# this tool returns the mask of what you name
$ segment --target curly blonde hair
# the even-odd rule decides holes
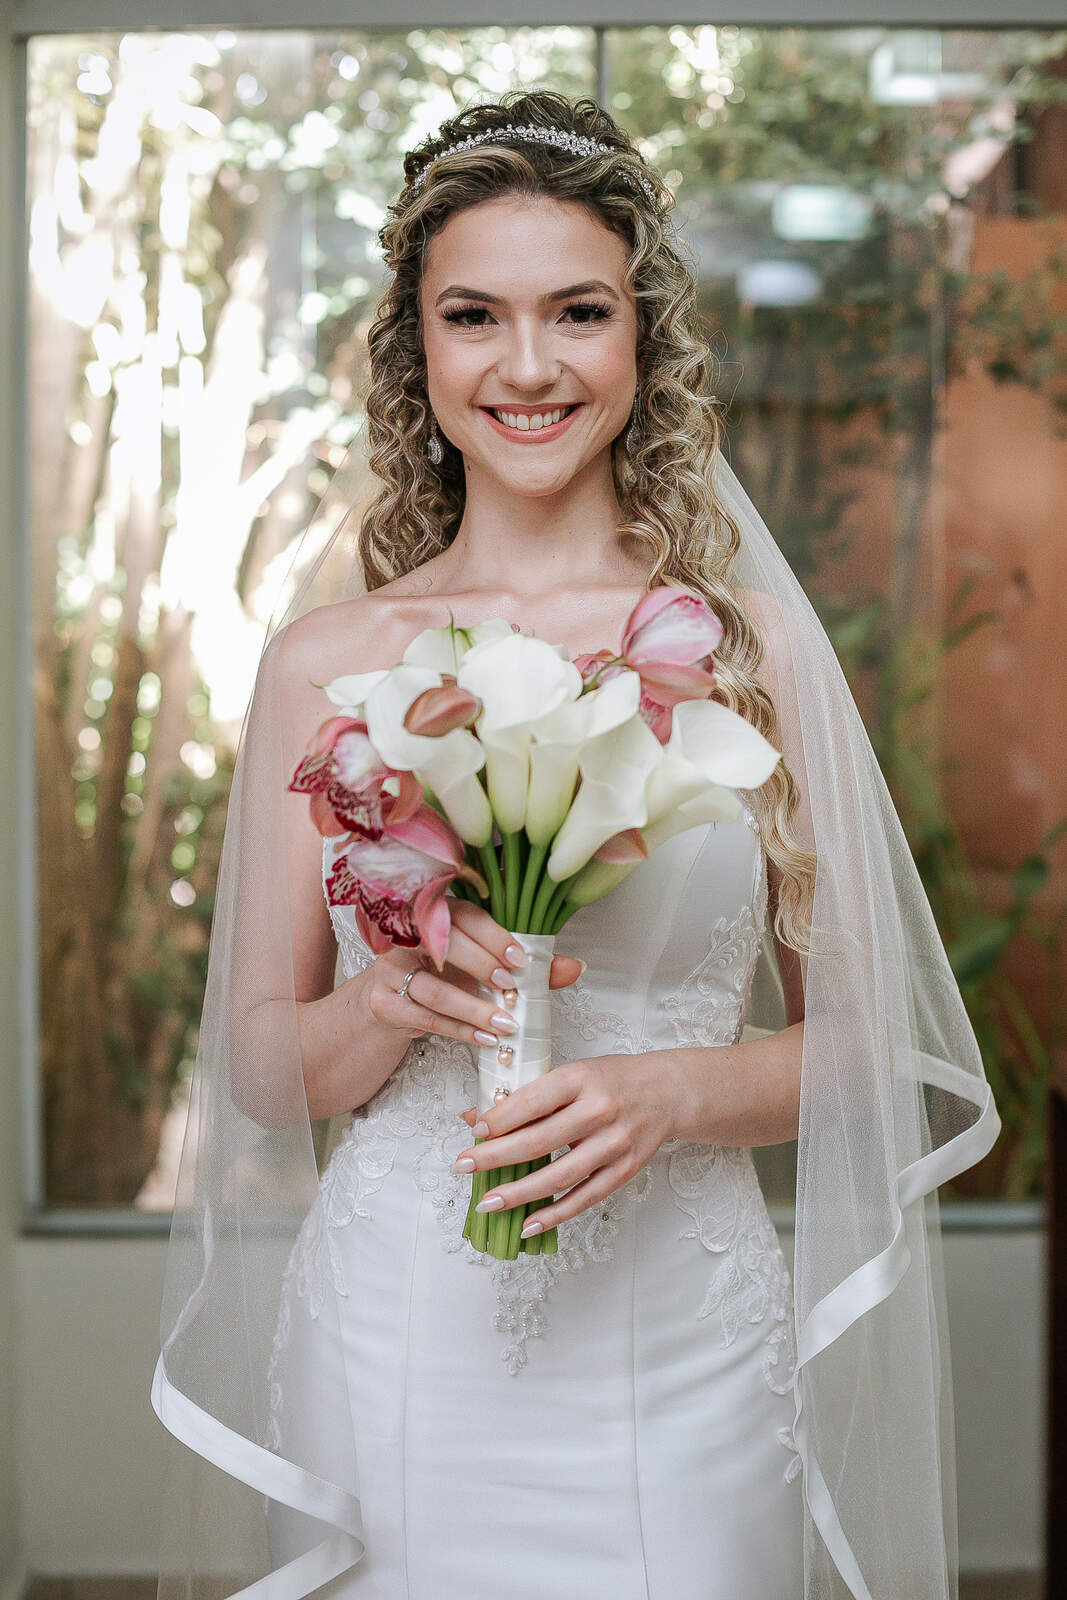
[[[713,395],[713,357],[700,331],[694,280],[668,220],[674,197],[626,134],[595,101],[542,90],[510,91],[493,102],[468,106],[404,157],[405,184],[378,236],[391,276],[368,334],[369,376],[366,401],[371,468],[383,485],[363,514],[357,542],[369,591],[416,568],[449,546],[461,522],[465,498],[462,455],[444,438],[441,466],[433,466],[425,454],[430,418],[419,290],[429,241],[457,211],[507,194],[576,202],[627,243],[630,254],[623,284],[637,302],[638,440],[631,456],[614,441],[611,471],[625,519],[618,531],[645,543],[654,559],[647,588],[672,582],[702,595],[722,622],[723,638],[714,658],[719,699],[781,748],[776,707],[756,677],[765,644],[727,575],[740,542],[740,530],[712,491],[712,471],[724,430],[719,401]],[[773,929],[782,943],[806,955],[810,939],[816,856],[802,847],[790,829],[801,795],[783,761],[752,797],[764,848],[782,873]],[[609,147],[607,153],[579,154],[546,142],[507,142],[507,125],[561,129]],[[442,154],[462,139],[496,130],[503,137]]]

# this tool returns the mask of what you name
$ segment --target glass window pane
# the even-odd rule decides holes
[[[365,335],[380,280],[376,233],[407,147],[468,99],[523,83],[594,93],[596,44],[589,28],[423,29],[405,32],[104,34],[30,41],[30,494],[33,534],[40,882],[41,1060],[49,1205],[169,1207],[201,1000],[212,893],[234,745],[278,578],[355,425]],[[603,43],[609,105],[669,177],[715,349],[732,462],[821,610],[868,724],[979,1031],[1006,1131],[966,1191],[1023,1195],[1040,1192],[1040,1083],[1050,1042],[1063,1036],[1064,976],[1050,835],[1067,804],[1055,719],[1033,717],[1035,699],[1062,705],[1067,682],[1055,601],[1067,585],[1054,511],[1066,487],[1066,35],[1040,31],[664,27],[608,30]],[[793,1198],[789,1147],[756,1153],[772,1199]]]
[[[29,49],[30,500],[32,509],[40,862],[40,972],[46,1199],[53,1206],[170,1207],[202,995],[213,890],[236,737],[281,573],[353,430],[365,335],[382,274],[376,234],[400,178],[402,152],[470,99],[537,82],[577,95],[593,89],[594,39],[589,29],[489,27],[465,31],[124,34],[35,38]]]
[[[1063,879],[1049,872],[1067,793],[1056,718],[1034,717],[1033,705],[1067,702],[1067,667],[1058,622],[1067,566],[1056,510],[1067,499],[1067,34],[1038,31],[670,27],[610,30],[606,40],[612,107],[675,188],[680,232],[694,254],[701,306],[714,341],[732,463],[822,614],[865,718],[978,1031],[1005,1130],[992,1153],[945,1194],[1041,1194],[1043,1082],[1051,1042],[1064,1040]],[[795,1192],[795,1146],[755,1152],[772,1198],[789,1203]]]

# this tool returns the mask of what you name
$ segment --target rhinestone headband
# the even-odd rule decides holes
[[[509,124],[504,127],[469,136],[437,153],[412,181],[411,188],[413,193],[419,190],[433,161],[443,156],[487,142],[500,142],[504,140],[549,144],[575,155],[588,156],[603,154],[620,154],[613,147],[576,133],[551,127]],[[656,193],[651,183],[643,177],[636,177],[623,168],[623,176],[631,183],[639,182],[652,202],[656,203]]]

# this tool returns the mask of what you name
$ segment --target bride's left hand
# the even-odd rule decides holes
[[[461,1153],[453,1170],[482,1171],[518,1164],[569,1146],[565,1154],[522,1179],[492,1188],[484,1198],[501,1197],[504,1209],[550,1195],[563,1196],[535,1213],[545,1230],[600,1202],[636,1174],[675,1131],[681,1088],[668,1052],[612,1054],[565,1063],[521,1088],[491,1108],[482,1119],[490,1131],[480,1144]],[[461,1114],[472,1128],[477,1118],[474,1107]]]

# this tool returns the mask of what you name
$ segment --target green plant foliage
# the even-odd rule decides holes
[[[1036,1192],[1048,1043],[1002,974],[1009,944],[1027,938],[1053,962],[1055,937],[1037,918],[1054,834],[1016,871],[1009,905],[987,908],[941,797],[937,747],[924,743],[941,659],[985,618],[957,618],[939,639],[905,630],[923,590],[924,508],[946,379],[973,366],[1067,408],[1064,249],[1052,248],[1027,282],[968,272],[957,238],[971,200],[958,158],[983,139],[1024,143],[1035,112],[1067,96],[1049,65],[1067,49],[1067,33],[709,27],[594,30],[569,27],[422,28],[402,32],[101,34],[33,39],[29,52],[32,349],[29,496],[34,530],[43,1076],[49,1201],[125,1205],[135,1202],[189,1090],[226,803],[240,715],[281,573],[357,426],[367,328],[382,276],[376,233],[398,184],[402,152],[464,103],[528,83],[602,95],[676,189],[678,231],[693,251],[702,310],[717,354],[734,464],[821,609],[865,711],[980,1034],[991,1077],[1004,1089],[1003,1192]],[[882,492],[889,493],[890,564],[864,588],[836,580]],[[922,71],[971,73],[971,86],[918,106],[891,103],[878,84]],[[844,227],[791,230],[782,218],[813,190]],[[770,261],[812,292],[782,298],[755,291],[751,268]],[[885,491],[856,486],[872,470]]]

